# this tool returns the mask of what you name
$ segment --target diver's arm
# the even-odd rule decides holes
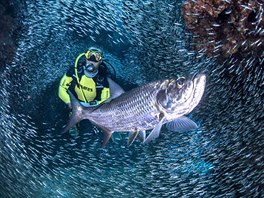
[[[59,96],[61,100],[70,106],[70,98],[68,93],[67,92],[68,89],[73,79],[73,78],[68,76],[65,74],[62,78],[60,82],[58,93]]]

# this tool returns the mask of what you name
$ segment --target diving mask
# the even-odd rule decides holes
[[[86,59],[94,62],[98,62],[102,60],[103,56],[102,57],[102,52],[96,49],[91,49],[89,50],[85,53]]]

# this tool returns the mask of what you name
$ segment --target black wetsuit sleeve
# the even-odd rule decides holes
[[[66,73],[66,76],[71,77],[73,77],[74,73],[75,73],[74,68],[73,66],[70,66]]]
[[[102,70],[102,75],[105,76],[110,77],[110,79],[112,75],[111,74],[108,68],[104,62],[101,64]]]
[[[97,77],[96,81],[99,81],[104,87],[109,88],[109,84],[107,80],[107,77],[110,77],[109,71],[107,67],[103,62],[100,66],[99,71],[98,77]]]

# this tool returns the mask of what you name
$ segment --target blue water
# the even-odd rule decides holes
[[[263,155],[264,145],[263,130],[264,126],[263,109],[263,88],[264,72],[263,66],[244,68],[235,68],[231,61],[221,65],[213,59],[190,49],[191,32],[186,31],[181,13],[182,1],[118,1],[114,0],[104,1],[57,0],[53,2],[47,1],[27,1],[16,3],[23,29],[18,40],[18,48],[13,61],[1,74],[0,96],[1,100],[0,157],[0,197],[32,197],[36,198],[49,197],[203,197],[261,197],[264,179],[263,172],[264,164]],[[199,129],[191,132],[173,133],[163,128],[160,137],[156,140],[146,145],[136,142],[128,148],[126,135],[115,135],[114,139],[104,149],[100,145],[102,135],[101,131],[91,124],[77,136],[66,134],[62,136],[58,135],[68,118],[68,111],[57,95],[58,84],[61,77],[79,54],[85,51],[90,46],[96,46],[104,50],[105,56],[116,70],[116,81],[127,90],[157,79],[170,78],[202,72],[206,73],[208,81],[203,99],[191,114],[192,119],[199,125]]]

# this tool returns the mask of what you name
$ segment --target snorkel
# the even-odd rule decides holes
[[[85,53],[82,53],[76,58],[74,66],[76,79],[77,79],[78,84],[80,84],[80,82],[77,69],[79,59],[83,56],[85,56]],[[85,99],[84,95],[81,85],[80,87],[81,91],[83,99],[84,99],[87,104],[86,97]]]

